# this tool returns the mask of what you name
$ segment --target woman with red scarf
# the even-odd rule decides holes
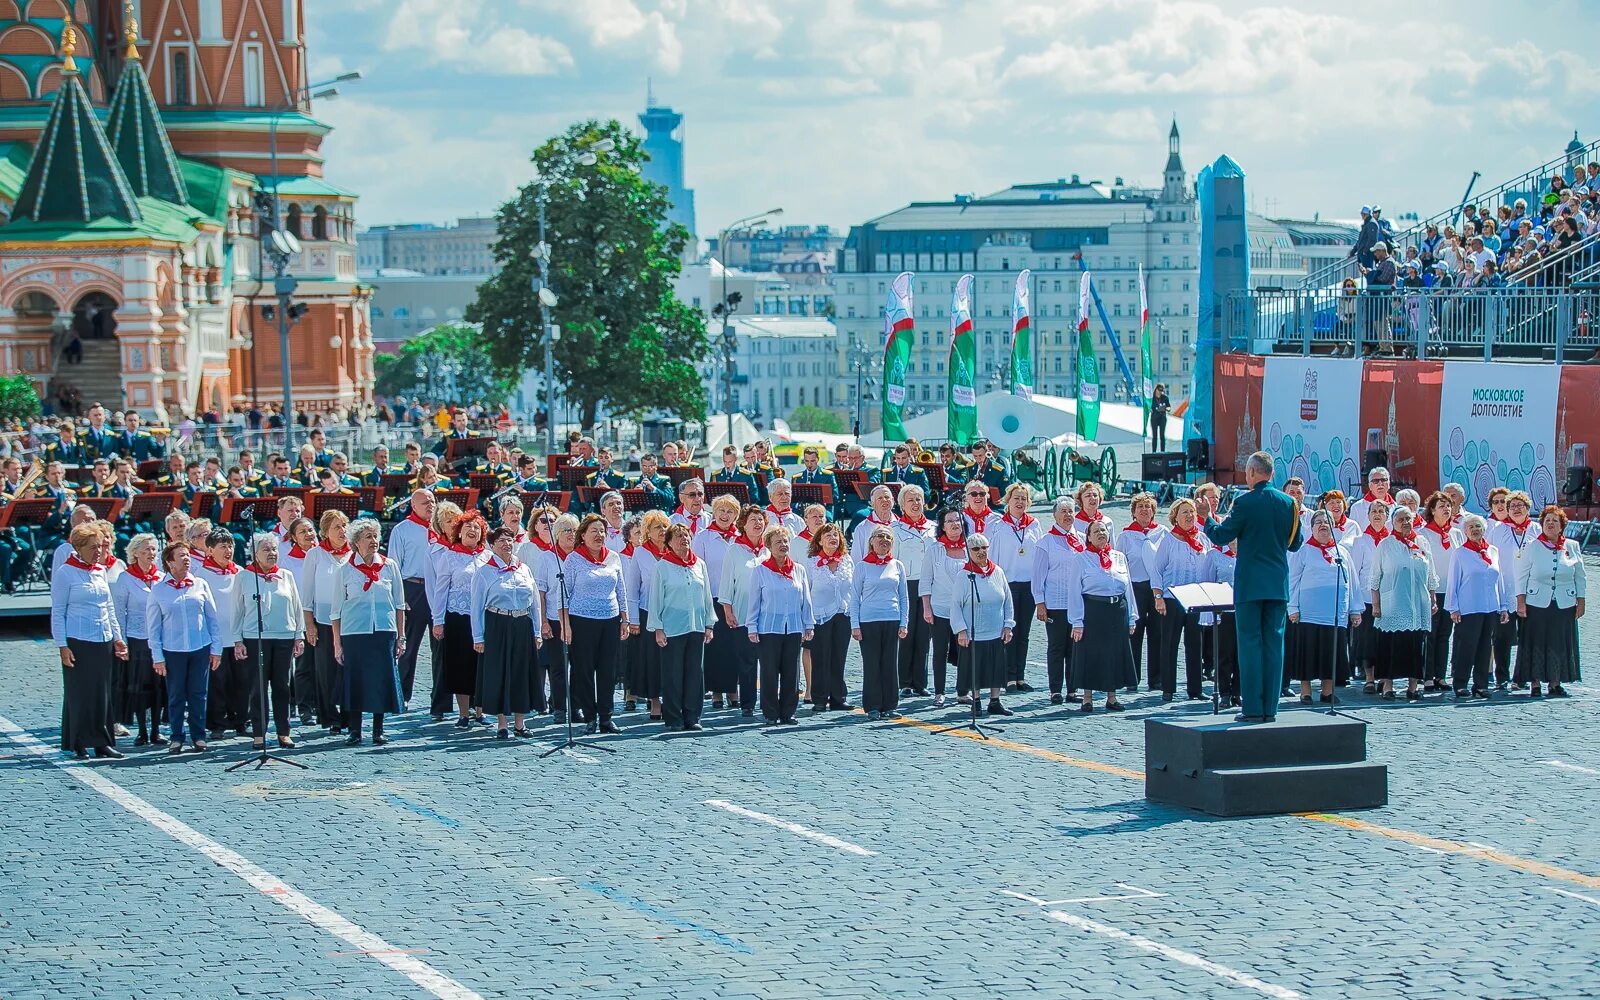
[[[435,502],[433,492],[419,490],[411,494],[407,516],[394,525],[389,535],[386,550],[388,558],[395,561],[402,577],[408,608],[407,648],[399,664],[403,698],[409,704],[414,690],[416,661],[428,632],[432,616],[427,597],[427,581],[433,553],[439,542],[431,523]],[[508,496],[506,501],[515,503],[520,514],[520,501]],[[441,716],[448,706],[446,702],[435,710]],[[434,698],[438,700],[442,695],[436,691]]]
[[[828,523],[817,529],[806,548],[803,567],[808,577],[814,618],[813,639],[803,645],[812,659],[807,688],[813,701],[812,714],[833,710],[847,710],[851,707],[846,696],[845,663],[850,637],[849,613],[854,564],[846,548],[842,531],[836,524]]]
[[[757,649],[760,666],[760,696],[762,715],[769,725],[797,725],[799,656],[801,642],[813,639],[814,612],[811,603],[807,576],[790,555],[789,531],[779,524],[767,528],[763,537],[767,558],[753,563],[747,587],[747,600],[743,626],[747,630],[751,646]]]
[[[1531,496],[1526,491],[1507,491],[1503,501],[1504,518],[1491,526],[1487,534],[1488,541],[1500,550],[1502,575],[1511,591],[1516,594],[1516,576],[1518,559],[1538,537],[1541,527],[1530,518],[1532,506]],[[1509,688],[1513,672],[1512,647],[1520,643],[1521,629],[1527,623],[1525,618],[1517,615],[1504,625],[1497,626],[1493,647],[1495,682],[1502,692]]]
[[[262,688],[263,682],[270,687],[270,699],[279,747],[293,748],[289,723],[289,684],[293,660],[303,652],[305,620],[297,585],[292,575],[279,565],[279,543],[275,533],[257,533],[251,540],[252,560],[233,589],[232,631],[224,637],[225,645],[231,645],[236,663],[244,664],[254,745],[257,750],[265,747],[265,707],[269,693]]]
[[[1184,646],[1187,696],[1191,699],[1201,699],[1203,684],[1200,625],[1198,615],[1186,611],[1168,592],[1176,586],[1204,581],[1206,577],[1206,554],[1211,544],[1199,528],[1196,505],[1189,498],[1175,500],[1169,509],[1170,531],[1162,537],[1150,562],[1152,595],[1163,627],[1161,672],[1162,702],[1171,702],[1175,696],[1177,652],[1180,638]]]
[[[1090,523],[1082,552],[1076,553],[1066,572],[1066,607],[1073,652],[1068,683],[1073,690],[1082,690],[1081,712],[1093,712],[1093,691],[1105,691],[1107,711],[1120,712],[1125,708],[1116,698],[1117,691],[1137,681],[1129,637],[1133,634],[1137,613],[1135,595],[1125,555],[1111,547],[1109,525],[1099,520]]]
[[[51,631],[60,656],[63,682],[62,749],[73,751],[78,759],[86,759],[91,749],[97,757],[119,758],[123,756],[115,747],[115,721],[111,714],[113,661],[129,656],[115,611],[112,591],[105,566],[98,562],[102,535],[94,524],[81,524],[73,528],[67,542],[73,550],[51,580]]]
[[[1131,498],[1130,509],[1133,521],[1116,536],[1115,548],[1125,556],[1136,599],[1137,622],[1131,640],[1131,645],[1136,679],[1133,689],[1137,690],[1137,678],[1145,658],[1142,653],[1148,651],[1147,689],[1153,691],[1157,689],[1161,663],[1162,617],[1156,613],[1153,591],[1150,581],[1150,567],[1155,551],[1166,534],[1166,529],[1157,523],[1158,501],[1152,493],[1142,492]],[[1074,519],[1075,528],[1082,529],[1088,527],[1088,522],[1078,522]]]
[[[691,531],[684,525],[671,525],[666,534],[666,548],[651,579],[648,600],[653,611],[650,631],[645,638],[658,649],[662,720],[667,731],[699,731],[705,688],[703,661],[706,648],[712,640],[716,613],[706,562],[693,553]]]
[[[532,566],[540,594],[542,645],[539,669],[549,677],[549,709],[557,722],[565,722],[573,707],[569,683],[568,649],[561,628],[562,615],[570,598],[570,582],[565,579],[565,559],[577,546],[578,517],[573,514],[546,509],[553,523],[548,527],[538,525],[550,540],[547,545],[537,532],[530,543],[535,557],[528,560]],[[541,677],[536,679],[536,708],[543,697]],[[535,515],[541,523],[544,515]]]
[[[967,660],[959,655],[950,618],[957,588],[966,582],[960,571],[966,560],[966,516],[961,509],[948,508],[940,515],[936,539],[926,546],[927,558],[924,571],[928,586],[921,593],[923,619],[929,626],[934,679],[934,708],[944,707],[948,666],[957,663],[957,693],[963,704],[969,703],[970,679],[967,674]]]
[[[1466,514],[1462,523],[1464,536],[1460,551],[1452,563],[1445,592],[1445,605],[1454,625],[1454,647],[1452,651],[1452,685],[1456,699],[1488,698],[1493,639],[1496,626],[1508,620],[1512,597],[1501,572],[1499,550],[1487,541],[1487,524],[1476,514]]]
[[[471,601],[471,626],[475,653],[479,653],[478,688],[473,697],[486,713],[498,717],[497,739],[509,740],[512,725],[518,738],[527,738],[526,716],[534,707],[534,685],[539,635],[537,586],[531,568],[514,554],[519,543],[517,530],[503,525],[489,533],[489,554],[484,565],[474,574]]]
[[[1378,690],[1375,672],[1377,653],[1376,633],[1372,616],[1370,574],[1371,567],[1376,558],[1378,544],[1388,536],[1389,503],[1376,499],[1366,506],[1368,522],[1350,546],[1351,568],[1362,610],[1361,619],[1352,636],[1351,660],[1355,667],[1361,669],[1365,678],[1364,693],[1375,694]]]
[[[983,482],[974,480],[963,487],[965,502],[962,512],[965,521],[964,530],[964,537],[979,533],[986,533],[996,516],[989,504],[989,489]]]
[[[605,545],[605,520],[598,514],[587,514],[579,524],[576,547],[564,560],[563,568],[570,597],[562,616],[562,637],[569,649],[571,672],[570,681],[573,710],[586,725],[587,734],[621,732],[612,720],[620,643],[631,630],[633,609],[628,601],[620,556]]]
[[[171,739],[168,754],[180,753],[188,735],[196,752],[207,751],[206,702],[210,675],[220,667],[223,637],[219,630],[215,602],[207,585],[190,576],[190,551],[183,543],[167,544],[161,555],[169,576],[151,588],[145,612],[153,671],[165,680],[168,696],[168,713]]]
[[[1012,641],[1015,620],[1010,588],[1004,573],[989,556],[990,544],[984,535],[974,534],[966,539],[967,559],[961,569],[953,597],[950,624],[968,667],[975,700],[981,688],[989,688],[988,715],[1008,716],[1014,713],[999,701],[1006,677],[1005,646]]]
[[[399,712],[402,706],[397,658],[404,645],[404,590],[397,564],[378,553],[381,530],[377,520],[362,517],[350,530],[351,558],[340,568],[330,613],[334,657],[343,667],[343,690],[341,698],[349,731],[345,744],[352,747],[361,744],[362,713],[373,714],[372,745],[384,746],[383,724],[385,714]]]
[[[704,564],[704,571],[712,589],[713,601],[720,605],[720,592],[726,557],[738,546],[736,542],[739,533],[736,522],[740,513],[740,504],[736,498],[726,494],[716,498],[711,505],[711,523],[699,532],[691,531],[691,550]],[[704,653],[704,672],[706,685],[712,696],[711,708],[716,710],[734,704],[738,687],[738,662],[747,651],[744,647],[748,645],[720,612],[715,617],[713,636]]]
[[[433,618],[433,637],[440,641],[439,651],[443,661],[441,680],[445,691],[455,696],[458,713],[457,729],[469,729],[474,718],[481,724],[487,724],[481,704],[473,710],[473,699],[477,691],[478,654],[473,647],[471,620],[471,598],[474,572],[486,561],[487,524],[478,510],[469,510],[451,525],[443,546],[436,552],[432,566],[434,581],[429,603]]]
[[[1423,505],[1418,533],[1427,549],[1438,579],[1434,596],[1434,611],[1427,651],[1427,664],[1423,691],[1443,691],[1448,689],[1446,678],[1450,655],[1452,616],[1446,608],[1444,599],[1454,557],[1461,547],[1463,536],[1453,525],[1451,506],[1448,496],[1440,490],[1429,495]]]
[[[337,701],[342,686],[339,665],[333,654],[331,612],[339,575],[352,552],[348,543],[348,517],[340,511],[328,510],[322,514],[319,525],[321,540],[305,557],[303,572],[302,606],[306,616],[306,642],[311,645],[314,659],[316,722],[333,735],[341,734],[344,724]],[[305,725],[308,720],[302,715],[300,724]]]
[[[868,552],[853,569],[850,608],[852,636],[861,646],[863,665],[862,705],[870,720],[898,717],[899,642],[907,638],[909,623],[909,595],[905,567],[894,555],[894,529],[879,525],[871,529]]]
[[[234,562],[235,540],[226,527],[215,526],[206,531],[204,556],[193,570],[194,577],[207,583],[216,602],[220,631],[225,640],[232,633],[235,608],[234,592],[242,569]],[[248,696],[252,684],[250,670],[228,649],[224,649],[222,667],[211,678],[208,700],[208,730],[220,734],[231,728],[241,738],[245,736],[248,726]]]
[[[1382,680],[1382,698],[1394,700],[1393,681],[1408,678],[1407,701],[1420,700],[1419,682],[1425,671],[1426,642],[1431,630],[1437,576],[1424,544],[1417,536],[1411,509],[1398,504],[1391,513],[1392,532],[1380,542],[1368,575],[1378,649],[1377,676]]]
[[[153,534],[141,533],[131,538],[126,551],[128,570],[111,583],[114,607],[128,650],[128,658],[125,666],[121,706],[124,716],[116,721],[126,724],[137,720],[138,734],[133,746],[166,745],[167,740],[161,736],[159,724],[166,696],[163,681],[153,671],[148,640],[147,605],[150,591],[162,578],[157,540]]]
[[[1359,622],[1359,612],[1354,612],[1355,581],[1346,549],[1333,534],[1332,517],[1326,509],[1313,512],[1309,542],[1289,555],[1289,585],[1288,620],[1294,624],[1292,644],[1286,650],[1286,676],[1300,680],[1300,703],[1312,702],[1311,685],[1320,680],[1320,701],[1332,704],[1334,684],[1345,684],[1349,675],[1349,628]]]
[[[750,583],[756,568],[770,554],[764,547],[764,533],[768,528],[764,509],[753,505],[747,505],[741,508],[736,521],[737,533],[723,561],[719,591],[717,599],[723,620],[730,631],[747,629]],[[757,681],[758,651],[742,637],[729,643],[742,717],[753,718],[757,701]]]
[[[1053,524],[1036,545],[1032,554],[1031,581],[1031,597],[1039,620],[1045,623],[1047,639],[1046,665],[1051,705],[1059,705],[1064,703],[1063,691],[1072,658],[1071,626],[1068,619],[1069,576],[1076,570],[1078,554],[1083,551],[1083,542],[1073,528],[1075,504],[1071,497],[1063,496],[1056,500],[1052,510]]]
[[[1516,584],[1517,617],[1525,623],[1517,664],[1517,681],[1531,684],[1530,697],[1540,697],[1542,685],[1547,685],[1550,697],[1568,697],[1564,684],[1580,680],[1577,622],[1585,613],[1586,591],[1586,570],[1578,542],[1564,538],[1567,516],[1559,506],[1547,505],[1541,512],[1539,537],[1517,557]]]
[[[624,644],[629,647],[626,707],[630,710],[635,696],[647,699],[650,719],[661,722],[662,714],[660,700],[661,688],[659,648],[650,636],[654,627],[651,621],[649,597],[655,572],[667,552],[667,533],[671,525],[667,515],[660,511],[650,511],[639,517],[640,541],[635,548],[632,559],[637,588],[628,592],[636,612],[630,638]]]
[[[1032,498],[1031,487],[1023,483],[1014,483],[1004,490],[1002,516],[990,523],[985,533],[991,543],[991,557],[1005,575],[1011,588],[1016,624],[1013,630],[1013,642],[1006,647],[1007,677],[1006,688],[1013,692],[1033,692],[1033,688],[1025,679],[1029,640],[1035,609],[1032,587],[1033,555],[1039,541],[1046,533],[1048,527],[1027,513]]]

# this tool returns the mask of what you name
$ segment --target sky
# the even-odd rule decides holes
[[[437,222],[492,212],[532,175],[531,150],[576,120],[615,117],[636,128],[650,80],[658,102],[685,114],[687,184],[696,191],[697,229],[703,239],[731,220],[781,204],[784,223],[848,227],[907,204],[1070,176],[1159,186],[1170,119],[1177,115],[1189,175],[1224,153],[1243,166],[1255,210],[1276,216],[1349,218],[1371,201],[1393,218],[1411,210],[1426,215],[1456,203],[1475,170],[1485,188],[1559,155],[1575,129],[1594,128],[1600,64],[1579,52],[1600,25],[1600,8],[1590,0],[1548,0],[1519,18],[1487,0],[1424,4],[1365,0],[1293,6],[1230,0],[342,0],[305,5],[312,81],[359,69],[364,78],[313,110],[336,129],[324,144],[329,179],[360,193],[360,223]]]

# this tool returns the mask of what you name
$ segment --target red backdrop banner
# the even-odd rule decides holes
[[[1364,365],[1360,410],[1361,447],[1364,451],[1374,428],[1378,433],[1378,447],[1387,454],[1386,462],[1396,490],[1407,487],[1415,489],[1424,498],[1440,487],[1439,426],[1444,365],[1437,361],[1390,361],[1368,360]]]
[[[1600,366],[1567,365],[1562,367],[1557,409],[1556,446],[1556,471],[1558,492],[1565,479],[1571,444],[1587,444],[1587,465],[1592,470],[1600,468]]]
[[[1213,472],[1218,482],[1242,484],[1244,463],[1250,454],[1261,447],[1262,390],[1265,365],[1262,357],[1238,354],[1219,354],[1215,356],[1213,415],[1215,427],[1215,445],[1212,456]]]

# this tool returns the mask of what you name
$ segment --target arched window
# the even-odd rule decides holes
[[[312,224],[312,238],[316,240],[328,240],[328,216],[326,208],[321,205],[317,205],[314,210]]]
[[[296,203],[289,206],[287,213],[286,229],[298,239],[303,237],[302,222],[302,211],[299,205]]]
[[[192,104],[191,59],[189,51],[181,48],[174,48],[171,54],[171,77],[169,84],[171,103],[174,107],[186,107]]]

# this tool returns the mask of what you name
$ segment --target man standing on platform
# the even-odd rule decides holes
[[[1237,541],[1237,556],[1234,585],[1239,676],[1243,711],[1236,720],[1249,723],[1272,722],[1276,717],[1283,677],[1288,588],[1288,553],[1301,548],[1300,512],[1296,500],[1269,485],[1274,475],[1274,462],[1269,452],[1258,451],[1248,458],[1244,474],[1250,491],[1236,500],[1227,518],[1219,522],[1208,515],[1204,532],[1218,547]]]

